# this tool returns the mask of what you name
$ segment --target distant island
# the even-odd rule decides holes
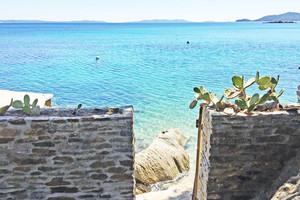
[[[300,21],[300,13],[292,12],[287,12],[287,13],[276,15],[268,15],[258,19],[254,20],[246,19],[241,19],[235,21],[237,22],[264,22],[281,23],[291,23],[295,22]]]
[[[269,22],[262,22],[265,23],[297,23],[293,21],[271,21]]]
[[[52,21],[36,20],[0,20],[0,23],[107,23],[104,21],[96,21],[88,20],[72,21]]]
[[[155,19],[151,20],[144,20],[132,22],[128,22],[131,23],[193,23],[193,22],[181,19],[167,20],[169,19]]]
[[[82,21],[53,21],[35,20],[0,20],[0,23],[108,23],[104,21],[80,20]],[[195,23],[193,22],[181,19],[167,20],[169,19],[154,19],[152,20],[145,20],[129,22],[122,22],[125,23]]]

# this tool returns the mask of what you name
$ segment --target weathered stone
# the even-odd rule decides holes
[[[16,143],[30,143],[38,141],[38,139],[36,138],[31,137],[27,138],[24,138],[16,140]]]
[[[110,153],[109,151],[102,151],[98,154],[106,155]]]
[[[0,169],[0,174],[7,174],[12,173],[12,171],[7,169]]]
[[[132,148],[118,148],[114,150],[117,152],[129,153],[133,151]]]
[[[260,142],[271,143],[277,143],[284,142],[286,139],[287,138],[283,135],[273,135],[275,136],[270,136],[258,137],[257,136],[256,141],[260,143]]]
[[[189,170],[189,156],[185,151],[183,147],[185,143],[186,139],[180,130],[176,129],[170,129],[159,134],[155,136],[152,144],[146,149],[136,155],[135,164],[135,178],[139,181],[146,184],[153,184],[160,181],[172,180],[181,172]],[[131,165],[131,163],[126,161],[120,164]]]
[[[127,171],[127,169],[122,167],[110,167],[110,169],[109,167],[107,171],[110,173],[123,173]]]
[[[86,194],[88,195],[80,195],[79,198],[82,199],[87,199],[92,198],[90,199],[95,199],[95,196],[90,194]]]
[[[120,162],[120,165],[125,166],[130,166],[128,167],[133,166],[133,160],[123,160],[118,162]]]
[[[112,145],[108,143],[104,143],[99,145],[98,145],[94,148],[99,149],[112,148]]]
[[[40,136],[39,135],[38,140],[49,140],[52,139],[48,136]]]
[[[78,188],[76,187],[51,187],[50,190],[51,188],[51,193],[76,193],[78,192]]]
[[[106,168],[112,166],[116,165],[115,164],[115,162],[111,161],[102,161],[104,162],[100,161],[97,161],[93,163],[89,166],[92,168]]]
[[[101,143],[105,141],[105,139],[101,138],[88,138],[90,139],[86,139],[85,142],[85,143],[90,144],[97,143]]]
[[[122,182],[123,181],[129,180],[134,176],[132,174],[128,174],[122,173],[120,174],[115,174],[110,177],[110,179],[115,180]]]
[[[19,131],[14,129],[8,129],[6,128],[1,130],[0,128],[0,136],[3,137],[13,137],[17,135],[18,133],[19,135]]]
[[[133,140],[130,138],[122,137],[124,138],[113,138],[108,141],[111,143],[121,143],[119,144],[125,143],[126,144],[130,142],[131,141]]]
[[[79,138],[69,138],[68,141],[70,143],[74,142],[78,142],[82,143],[83,141],[83,139]]]
[[[54,160],[66,162],[72,162],[73,160],[73,158],[68,156],[57,156],[52,159]]]
[[[47,192],[43,191],[35,191],[31,193],[30,198],[31,199],[45,199],[45,198],[47,194]]]
[[[54,136],[53,140],[58,141],[63,141],[67,139],[67,137],[66,136],[56,135],[58,136]]]
[[[52,171],[56,169],[55,167],[41,166],[37,168],[39,169],[38,170],[42,171],[43,172],[47,172]]]
[[[29,129],[31,130],[27,130],[25,133],[25,135],[32,136],[36,136],[43,135],[44,134],[44,130],[42,129]]]
[[[83,176],[87,174],[86,173],[85,171],[71,171],[70,174],[71,175]]]
[[[35,176],[43,174],[42,173],[38,171],[34,171],[36,172],[33,172],[29,175]]]
[[[47,186],[57,186],[66,185],[70,185],[71,183],[67,181],[64,181],[62,177],[55,177],[57,178],[52,178],[52,179],[51,181],[46,183]]]
[[[8,143],[14,140],[14,138],[0,138],[0,144],[3,144]]]
[[[48,200],[76,200],[76,199],[72,197],[63,196],[60,196],[56,197],[50,197],[46,199]]]
[[[91,177],[92,179],[97,180],[105,180],[109,177],[105,174],[92,174]]]
[[[79,122],[80,118],[79,117],[77,118],[68,118],[67,121],[70,122]]]
[[[42,156],[47,156],[56,155],[56,150],[50,149],[38,148],[34,148],[33,150],[32,148],[32,153],[38,154]]]
[[[68,136],[71,137],[78,137],[81,136],[77,133],[72,133]]]
[[[28,172],[32,169],[29,167],[24,166],[21,166],[13,168],[13,171],[19,171],[24,172]]]
[[[102,196],[101,194],[101,198],[111,198],[112,196],[107,194],[103,194]]]
[[[46,163],[46,162],[45,158],[41,158],[31,154],[25,155],[27,154],[15,154],[10,156],[13,156],[11,157],[12,161],[18,164],[24,165],[33,164],[41,164]]]
[[[121,136],[131,136],[132,135],[132,131],[130,130],[126,130],[122,129],[120,133]]]
[[[25,121],[24,118],[12,118],[14,119],[9,119],[8,122],[15,125],[23,125],[27,123]]]
[[[42,141],[44,142],[39,142],[33,143],[34,146],[39,147],[52,147],[56,145],[51,141]]]

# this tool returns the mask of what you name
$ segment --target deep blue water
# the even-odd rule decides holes
[[[300,24],[227,23],[199,23],[197,24],[0,24],[0,89],[51,93],[55,95],[53,102],[54,106],[69,106],[81,103],[85,106],[106,106],[133,105],[135,110],[135,129],[137,140],[147,144],[151,142],[153,135],[163,130],[176,127],[192,138],[188,148],[192,153],[196,146],[196,134],[195,121],[198,111],[188,109],[189,104],[193,99],[193,87],[203,85],[209,90],[215,93],[220,97],[225,89],[231,87],[231,77],[236,74],[240,75],[244,73],[247,78],[253,77],[258,69],[262,75],[275,76],[281,74],[278,89],[285,88],[285,92],[281,98],[282,102],[296,102],[296,89],[300,81]],[[95,61],[95,56],[100,56],[100,62]],[[190,44],[185,43],[190,40]]]

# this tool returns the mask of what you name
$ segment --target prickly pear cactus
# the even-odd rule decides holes
[[[17,100],[12,102],[12,107],[16,109],[22,109],[24,113],[28,114],[29,115],[40,115],[40,108],[41,107],[37,106],[38,99],[35,99],[32,104],[31,106],[30,103],[30,99],[29,95],[26,94],[24,97],[24,102]]]
[[[275,89],[278,84],[279,78],[279,74],[276,79],[273,77],[266,76],[259,78],[259,73],[257,70],[256,77],[250,78],[245,84],[244,74],[241,76],[236,75],[232,77],[232,83],[234,88],[225,89],[224,94],[220,100],[218,99],[216,95],[206,91],[202,85],[200,88],[194,87],[195,96],[195,100],[191,101],[190,108],[192,109],[196,106],[199,100],[203,100],[207,103],[211,103],[219,110],[223,109],[228,105],[233,105],[229,102],[222,101],[224,95],[227,100],[236,98],[235,103],[241,110],[250,113],[256,109],[257,105],[262,105],[269,101],[274,101],[275,103],[279,103],[278,98],[283,94],[284,88],[277,94]],[[258,86],[259,90],[264,90],[269,89],[267,93],[261,96],[257,92],[252,96],[247,96],[246,91],[247,88],[254,84],[255,82]]]
[[[13,101],[13,99],[11,99],[10,105],[5,106],[0,108],[0,116],[3,116],[10,107],[12,105]]]

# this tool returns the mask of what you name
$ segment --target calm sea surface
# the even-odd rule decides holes
[[[53,101],[54,106],[71,106],[81,103],[85,106],[110,106],[133,105],[135,110],[135,128],[136,136],[139,145],[146,146],[151,142],[153,135],[163,130],[171,128],[179,128],[187,135],[191,137],[188,147],[189,152],[195,152],[197,130],[195,126],[198,110],[191,110],[187,107],[193,99],[193,87],[203,85],[209,90],[215,93],[220,97],[225,89],[231,87],[231,77],[236,74],[240,75],[244,73],[246,78],[253,77],[258,69],[262,75],[276,76],[279,72],[281,76],[278,89],[285,88],[281,101],[287,103],[296,102],[296,89],[300,81],[300,24],[223,23],[201,23],[197,24],[0,24],[0,89],[38,92],[55,94]],[[100,56],[100,62],[95,60],[95,56]],[[190,40],[190,44],[185,43]]]

